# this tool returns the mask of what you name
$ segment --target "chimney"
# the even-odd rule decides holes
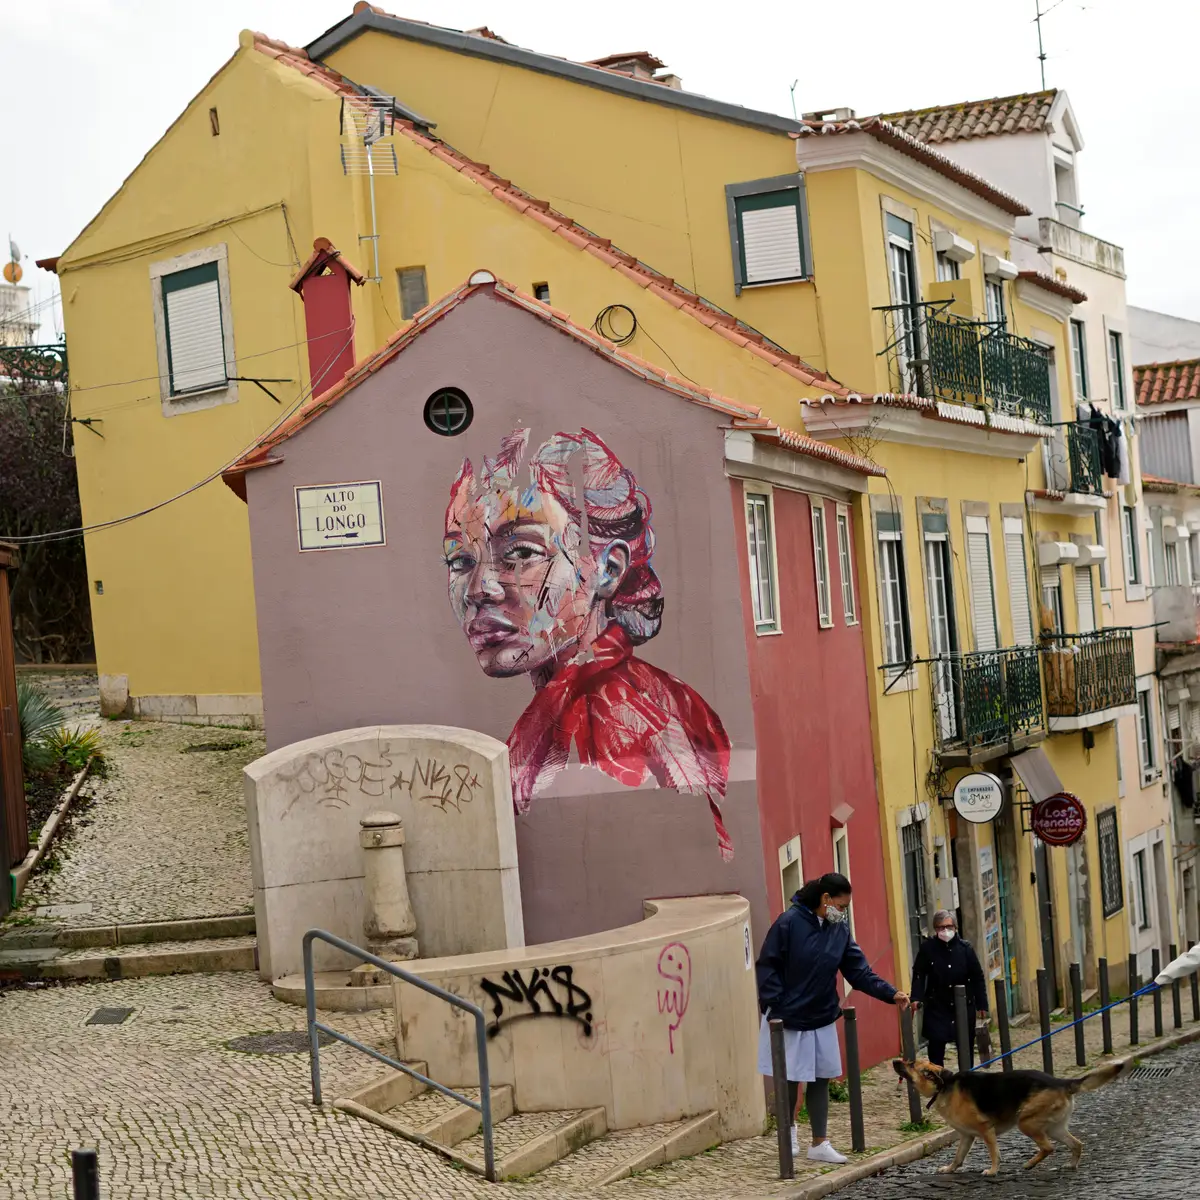
[[[666,64],[647,51],[638,51],[611,55],[592,60],[585,64],[629,74],[636,78],[651,81],[655,78],[654,71],[665,69]]]
[[[856,115],[854,108],[840,107],[802,113],[802,119],[809,122],[819,123],[832,122],[842,122],[855,119]]]
[[[654,77],[655,81],[675,90],[683,90],[681,78],[677,75],[672,73],[665,73]]]

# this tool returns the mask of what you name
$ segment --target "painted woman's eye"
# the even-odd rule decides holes
[[[512,545],[504,554],[504,561],[511,564],[522,563],[544,558],[546,553],[539,547],[525,543]]]
[[[475,560],[468,554],[455,554],[446,557],[446,565],[451,574],[461,575],[469,573],[475,567]]]

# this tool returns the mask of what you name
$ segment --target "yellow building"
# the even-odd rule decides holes
[[[89,526],[147,513],[87,537],[102,688],[108,709],[198,719],[258,714],[257,648],[244,508],[221,486],[201,486],[305,397],[334,381],[310,378],[301,303],[286,286],[316,236],[326,237],[371,278],[354,292],[353,348],[360,357],[482,265],[669,371],[759,406],[768,419],[876,460],[888,477],[873,481],[856,526],[859,609],[850,590],[845,619],[864,622],[872,658],[872,723],[896,944],[905,959],[938,907],[955,907],[1013,1008],[1029,1007],[1034,969],[1045,964],[1064,993],[1067,963],[1080,959],[1090,986],[1098,957],[1107,955],[1118,987],[1129,934],[1108,912],[1110,816],[1119,796],[1112,721],[1134,704],[1132,653],[1119,631],[1095,631],[1096,512],[1104,485],[1069,425],[1068,284],[1016,270],[1010,246],[1021,203],[888,124],[831,113],[798,122],[692,95],[645,53],[577,65],[512,46],[484,30],[467,34],[400,20],[365,5],[303,52],[251,34],[58,262],[71,355],[74,415],[101,420],[104,437],[79,444],[80,493]],[[1028,831],[1028,802],[1062,788],[1081,797],[1089,823],[1083,841],[1068,849],[1039,849]],[[996,823],[970,825],[947,801],[960,777],[981,768],[999,775],[1006,802]],[[197,310],[193,339],[174,334]]]

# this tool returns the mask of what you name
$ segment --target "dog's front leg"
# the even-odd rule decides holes
[[[961,1133],[956,1155],[952,1163],[938,1168],[938,1173],[951,1173],[957,1171],[963,1164],[975,1140],[973,1135]]]
[[[999,1172],[1000,1162],[998,1143],[994,1130],[989,1127],[983,1131],[981,1135],[988,1149],[992,1165],[982,1173],[987,1176],[994,1176]]]

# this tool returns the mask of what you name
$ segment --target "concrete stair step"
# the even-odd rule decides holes
[[[43,924],[12,927],[0,936],[0,950],[61,948],[72,949],[124,946],[160,942],[175,942],[255,935],[255,916],[250,913],[187,919],[106,925],[62,926]]]
[[[104,944],[72,949],[60,946],[0,949],[0,978],[19,979],[113,979],[172,974],[252,971],[257,969],[256,938],[250,935],[171,941],[152,941],[129,945]]]
[[[493,1130],[496,1171],[498,1179],[511,1179],[531,1176],[560,1161],[607,1132],[606,1114],[603,1108],[533,1113],[515,1113],[505,1120],[494,1124]],[[467,1167],[481,1173],[484,1167],[484,1153],[482,1131],[458,1144],[453,1153]]]

